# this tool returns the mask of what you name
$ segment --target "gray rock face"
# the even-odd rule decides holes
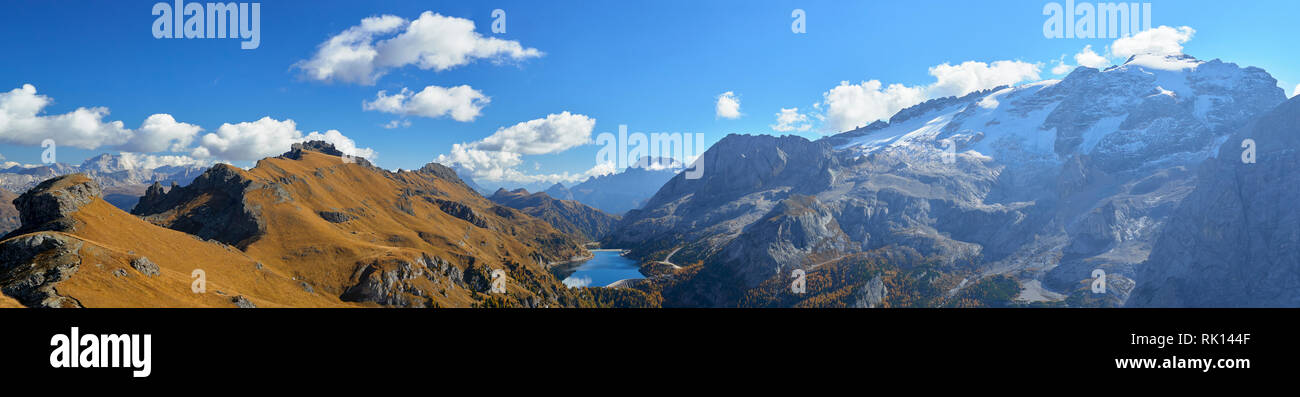
[[[1130,306],[1175,307],[1300,307],[1300,215],[1294,205],[1300,200],[1300,98],[1293,98],[1230,137],[1215,158],[1206,162],[1199,171],[1200,182],[1171,218],[1155,245],[1150,258],[1141,269],[1137,288],[1130,299]],[[1252,164],[1242,162],[1242,141],[1252,139],[1256,144],[1256,162]]]
[[[84,175],[73,174],[54,178],[43,182],[14,200],[14,204],[19,212],[21,227],[10,235],[14,235],[42,230],[55,230],[60,231],[69,230],[74,226],[73,221],[67,217],[103,194],[99,185]]]
[[[245,297],[241,295],[239,295],[231,298],[231,302],[238,308],[256,308],[257,306]]]
[[[342,293],[339,298],[345,301],[372,302],[384,305],[407,307],[425,307],[432,304],[431,294],[454,285],[475,290],[485,288],[486,282],[479,283],[475,278],[443,259],[435,256],[423,255],[413,261],[395,258],[384,259],[358,266],[354,275],[355,284]]]
[[[332,223],[343,223],[355,219],[355,217],[349,214],[343,212],[333,211],[318,211],[318,215],[322,218]]]
[[[139,258],[132,259],[130,263],[131,267],[135,269],[146,276],[152,277],[160,274],[160,270],[158,266],[147,258],[145,257],[137,257]]]
[[[852,307],[859,308],[872,308],[879,307],[884,301],[888,294],[888,291],[881,277],[878,275],[861,287],[856,293],[857,298]]]
[[[265,224],[256,210],[248,205],[244,199],[247,192],[255,190],[274,187],[256,183],[242,176],[235,167],[225,164],[217,164],[195,179],[190,185],[173,187],[170,191],[162,194],[161,189],[150,189],[131,212],[155,224],[194,235],[204,239],[216,240],[226,244],[243,247],[251,243],[265,233]],[[177,213],[177,209],[185,203],[201,201],[198,207]]]
[[[777,204],[762,220],[752,223],[717,256],[718,263],[731,268],[732,273],[738,275],[746,287],[752,287],[776,274],[783,274],[783,267],[798,268],[808,267],[814,264],[799,262],[804,258],[816,253],[827,252],[834,254],[855,251],[858,247],[840,228],[832,211],[814,197],[796,195]]]
[[[29,307],[57,308],[62,307],[83,307],[75,299],[59,295],[55,289],[55,285],[71,277],[79,268],[82,262],[79,252],[83,244],[80,240],[73,239],[54,233],[39,232],[16,237],[0,243],[0,291]]]

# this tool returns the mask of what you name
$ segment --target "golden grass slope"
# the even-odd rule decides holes
[[[391,172],[315,151],[303,151],[294,158],[286,156],[263,159],[251,170],[229,169],[258,187],[244,191],[242,205],[255,211],[264,229],[257,237],[244,242],[243,251],[284,275],[309,283],[315,290],[334,296],[394,306],[477,306],[487,300],[488,280],[493,270],[506,271],[504,304],[524,306],[570,306],[573,296],[547,269],[546,264],[585,255],[581,241],[519,211],[492,203],[457,181],[431,170]],[[204,211],[209,202],[221,201],[202,194],[166,213],[145,217],[164,225],[182,213]],[[329,220],[322,213],[334,214]]]
[[[56,234],[84,242],[76,254],[81,263],[69,278],[55,285],[57,293],[85,307],[235,307],[232,298],[241,296],[259,307],[305,307],[350,306],[335,297],[307,292],[289,277],[270,268],[257,269],[256,260],[232,247],[200,240],[190,235],[156,226],[128,214],[100,199],[96,199],[71,215],[79,224],[71,233],[47,231],[26,234]],[[142,256],[158,266],[159,275],[148,276],[132,267],[131,261]],[[206,293],[195,293],[191,276],[196,269],[205,272]]]

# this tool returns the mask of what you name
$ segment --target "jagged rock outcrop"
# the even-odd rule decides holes
[[[732,272],[742,280],[745,287],[752,287],[775,274],[787,274],[791,269],[811,267],[816,263],[805,263],[803,259],[817,253],[830,253],[833,257],[859,249],[841,229],[832,211],[812,196],[795,195],[778,203],[764,218],[751,224],[715,257],[719,264],[730,267]]]
[[[98,184],[83,174],[73,174],[49,179],[20,196],[13,202],[20,214],[21,226],[10,234],[10,236],[44,230],[57,231],[67,231],[73,229],[77,223],[67,216],[101,196],[102,192]]]
[[[0,237],[21,226],[21,221],[18,210],[12,202],[19,196],[1,188],[0,189]]]
[[[853,307],[858,308],[874,308],[880,306],[888,295],[888,290],[881,277],[877,275],[864,285],[859,288],[856,293],[856,298]]]
[[[276,186],[252,181],[239,168],[226,164],[217,164],[195,179],[190,185],[173,187],[164,194],[161,188],[150,188],[131,213],[161,226],[236,246],[246,246],[265,233],[265,225],[255,205],[245,200],[249,192],[266,189],[274,193],[280,193]]]
[[[66,280],[76,273],[83,261],[78,253],[83,244],[80,240],[49,232],[38,232],[7,239],[0,243],[0,292],[17,300],[25,306],[32,307],[58,308],[63,307],[83,307],[76,299],[60,295],[55,288],[57,284]]]

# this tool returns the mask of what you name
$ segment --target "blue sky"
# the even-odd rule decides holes
[[[799,108],[808,130],[787,132],[814,138],[836,130],[826,114],[826,94],[844,80],[854,85],[869,80],[921,88],[936,82],[929,68],[946,63],[1013,61],[1037,66],[1038,79],[1057,78],[1051,71],[1063,55],[1069,65],[1086,44],[1102,55],[1115,39],[1046,39],[1043,34],[1043,1],[798,1],[261,1],[260,48],[241,50],[238,39],[155,39],[151,33],[153,1],[9,3],[0,20],[6,40],[0,41],[0,93],[29,85],[53,102],[40,110],[44,116],[65,114],[80,108],[105,107],[111,112],[102,121],[121,121],[125,129],[138,129],[149,116],[160,113],[201,129],[191,147],[226,123],[293,120],[301,132],[336,130],[375,154],[374,161],[384,168],[414,169],[452,151],[452,144],[476,142],[503,128],[565,112],[593,119],[591,137],[626,124],[631,131],[702,133],[708,145],[730,133],[783,134],[772,129],[780,109]],[[543,54],[520,59],[488,57],[440,70],[411,65],[390,68],[371,85],[344,81],[322,81],[306,76],[300,62],[313,58],[320,44],[371,17],[389,14],[413,22],[425,11],[472,21],[481,37],[512,41]],[[1300,79],[1293,29],[1300,1],[1218,2],[1214,1],[1152,1],[1152,26],[1192,27],[1192,38],[1181,43],[1186,54],[1265,68],[1291,96]],[[387,92],[467,85],[490,100],[471,121],[393,114],[362,108],[382,90]],[[597,145],[563,145],[540,154],[519,154],[518,173],[580,175],[596,166]],[[0,128],[0,152],[8,162],[39,163],[42,149]],[[87,150],[60,145],[58,161],[76,163],[91,155],[123,148],[107,144]],[[739,96],[741,117],[720,118],[714,109],[718,97],[728,91]],[[791,33],[793,9],[806,11],[806,34]],[[493,9],[506,10],[506,34],[492,33]],[[155,154],[194,155],[189,147]],[[410,125],[383,128],[395,120]]]

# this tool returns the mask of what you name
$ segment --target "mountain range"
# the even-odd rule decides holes
[[[117,207],[127,210],[131,208],[149,185],[156,182],[168,184],[172,183],[186,184],[204,171],[207,167],[202,163],[128,153],[109,154],[105,153],[88,159],[78,165],[60,163],[29,165],[10,162],[0,166],[0,188],[15,193],[21,193],[52,177],[77,173],[83,174],[96,181],[104,191],[104,199]]]
[[[1262,69],[1186,56],[1140,56],[1106,69],[1080,67],[1062,78],[931,100],[864,127],[814,140],[798,136],[728,135],[703,153],[701,179],[645,166],[539,192],[499,189],[489,197],[451,168],[434,163],[414,171],[388,171],[343,155],[327,142],[306,142],[245,170],[230,165],[140,167],[130,156],[101,155],[78,166],[9,167],[2,171],[0,225],[12,229],[0,242],[0,306],[59,307],[152,306],[293,307],[297,306],[518,307],[668,306],[688,307],[1121,306],[1295,306],[1300,303],[1300,220],[1288,203],[1300,200],[1300,97],[1287,100],[1276,79]],[[604,288],[568,288],[551,272],[552,266],[587,259],[590,241],[626,251],[647,277]],[[204,274],[209,293],[192,292],[196,274]],[[132,197],[109,201],[112,189]]]
[[[587,255],[582,241],[520,211],[493,203],[472,191],[451,169],[433,163],[417,171],[389,172],[361,160],[346,161],[330,144],[316,141],[297,145],[282,156],[263,159],[248,171],[224,164],[213,165],[185,186],[152,185],[129,214],[106,203],[99,183],[81,172],[48,179],[14,200],[23,224],[0,243],[0,290],[26,307],[192,306],[241,307],[355,306],[451,307],[476,306],[552,307],[593,305],[582,289],[569,289],[547,271],[548,265]],[[198,274],[204,274],[207,292],[191,291]]]
[[[697,264],[703,268],[668,276],[676,293],[665,293],[666,304],[728,306],[743,302],[748,293],[775,279],[786,280],[793,268],[815,273],[820,266],[867,252],[904,247],[941,266],[939,271],[963,277],[949,296],[982,280],[1009,279],[1017,284],[1014,303],[1096,306],[1123,306],[1145,272],[1154,272],[1167,259],[1151,257],[1162,231],[1170,224],[1180,225],[1196,215],[1175,219],[1185,198],[1204,186],[1196,171],[1208,160],[1237,150],[1233,135],[1286,100],[1276,81],[1262,69],[1183,56],[1161,57],[1140,56],[1105,70],[1081,67],[1061,79],[928,101],[899,112],[889,120],[814,141],[795,136],[727,136],[704,153],[705,176],[694,181],[678,175],[664,185],[641,209],[628,212],[603,245],[630,248],[632,257],[655,262],[671,253],[673,261]],[[1109,285],[1104,294],[1090,294],[1091,275],[1100,268]],[[1262,304],[1249,298],[1237,304]]]

